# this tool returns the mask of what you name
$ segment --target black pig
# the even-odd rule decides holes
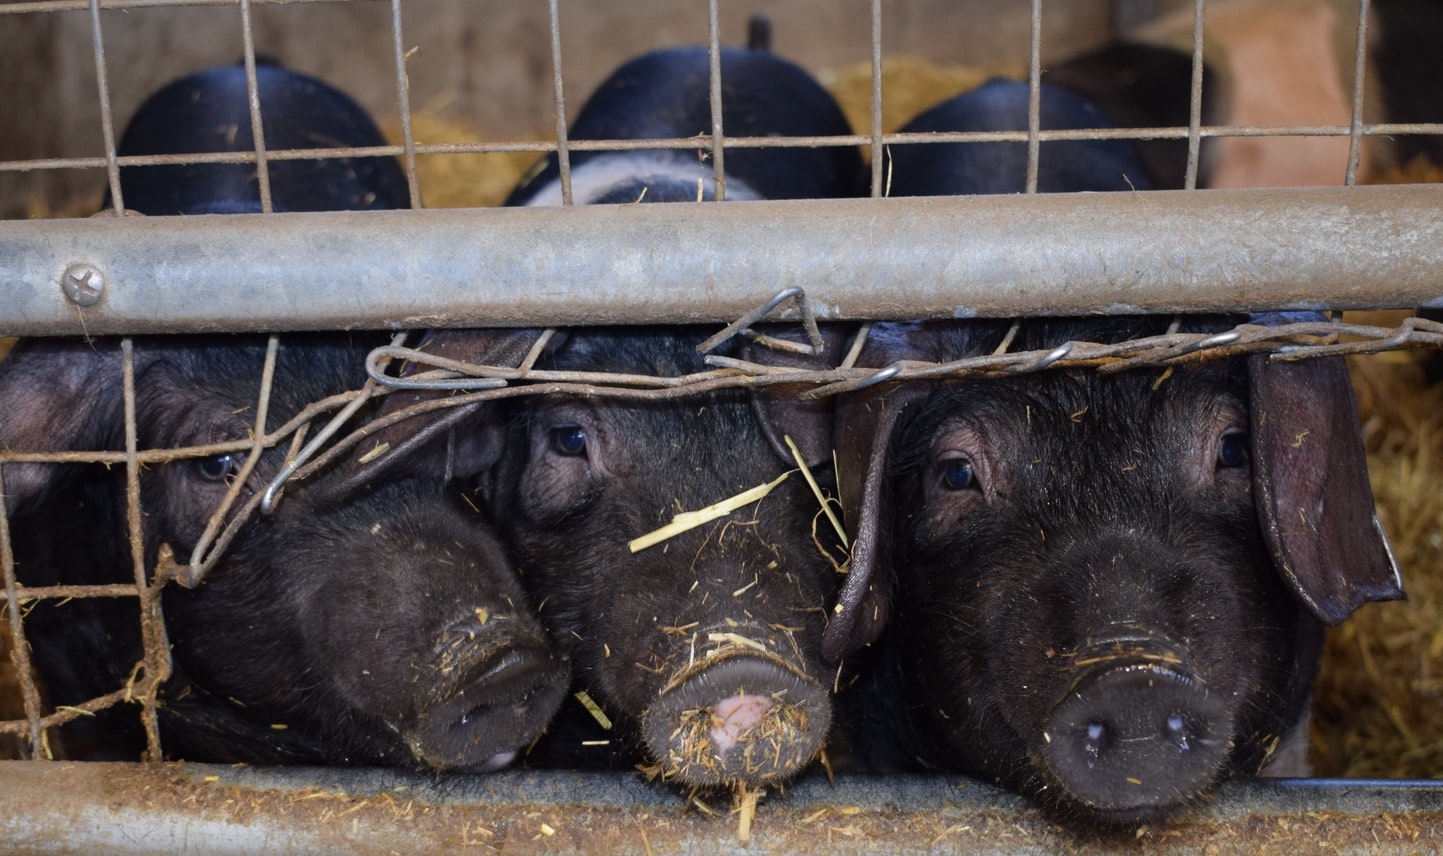
[[[875,651],[876,669],[855,697],[865,710],[853,734],[891,764],[966,771],[1032,796],[1061,816],[1106,825],[1151,820],[1194,800],[1222,776],[1306,771],[1306,714],[1324,623],[1338,623],[1363,602],[1402,596],[1389,549],[1373,512],[1353,397],[1341,361],[1272,362],[1265,355],[1164,370],[1048,373],[937,384],[913,383],[848,397],[838,411],[843,500],[857,533],[842,615],[828,630],[828,653],[839,657],[875,639],[890,611],[890,628]],[[914,193],[972,193],[985,175],[984,190],[1020,189],[1027,156],[1023,144],[895,146],[895,183]],[[902,359],[947,360],[991,352],[1007,325],[979,321],[880,325],[860,362],[880,366]],[[1121,141],[1043,144],[1041,191],[1118,190],[1147,186],[1146,174]],[[1026,126],[1027,86],[999,81],[929,111],[929,129],[1009,130]],[[1111,342],[1165,330],[1167,318],[1027,321],[1012,349],[1049,349],[1072,339]],[[1043,108],[1071,127],[1097,127],[1095,113],[1067,110],[1074,96],[1044,89]],[[1195,319],[1191,329],[1215,329],[1220,319]]]
[[[1041,77],[1045,85],[1073,93],[1093,105],[1120,127],[1133,128],[1188,127],[1191,115],[1192,55],[1168,47],[1131,42],[1115,42],[1043,69]],[[1182,189],[1185,185],[1189,142],[1185,138],[1140,140],[1135,143],[1138,158],[1146,168],[1156,189]],[[1221,124],[1223,118],[1216,94],[1216,80],[1209,67],[1204,64],[1199,121],[1202,126]],[[1210,181],[1213,138],[1202,139],[1196,186],[1207,187]]]
[[[174,669],[159,698],[162,745],[170,756],[203,761],[373,763],[483,770],[501,766],[540,732],[563,696],[569,674],[527,606],[513,567],[486,525],[434,482],[398,481],[363,494],[330,490],[325,479],[290,486],[276,514],[254,517],[198,589],[164,588],[162,602]],[[21,581],[28,585],[132,583],[123,466],[10,464],[3,472]],[[242,440],[253,430],[266,343],[262,336],[139,338],[134,345],[138,447],[152,449]],[[0,442],[10,450],[47,451],[125,448],[119,342],[34,339],[21,342],[0,367]],[[30,612],[24,627],[52,705],[74,705],[122,687],[140,654],[139,615],[131,602],[96,598],[63,604],[43,601]],[[243,71],[227,67],[187,78],[162,90],[142,108],[124,136],[121,155],[226,149],[249,128]],[[184,560],[246,460],[244,451],[151,465],[141,473],[143,562],[154,569],[165,544]],[[380,139],[368,117],[345,96],[315,80],[272,67],[258,68],[263,116],[271,146],[370,145]],[[309,403],[359,386],[373,336],[310,334],[287,337],[278,352],[267,430],[274,430]],[[253,167],[150,167],[122,169],[122,194],[128,207],[153,206],[143,214],[259,211]],[[326,158],[296,170],[273,171],[276,210],[405,206],[405,180],[393,159],[356,162]],[[70,755],[133,759],[143,744],[134,718],[114,709],[65,727]],[[285,448],[270,449],[249,474],[241,501],[264,488],[283,464]]]
[[[156,91],[139,108],[126,127],[118,147],[120,155],[194,154],[253,151],[255,147],[244,68],[224,65],[181,78]],[[255,67],[266,148],[270,151],[332,147],[380,147],[388,144],[368,114],[346,94],[317,79],[268,63]],[[410,208],[406,178],[392,157],[269,160],[267,166],[275,211],[368,210]],[[191,163],[122,167],[122,199],[128,209],[151,215],[252,212],[260,210],[257,169],[222,163]]]
[[[656,139],[710,135],[713,123],[709,99],[709,60],[706,48],[684,47],[648,53],[627,63],[610,75],[590,97],[567,134],[573,140]],[[846,136],[852,131],[835,100],[801,68],[766,51],[723,47],[720,55],[723,123],[727,137]],[[578,204],[713,200],[715,194],[713,166],[708,148],[631,151],[577,151],[570,154],[574,200]],[[856,149],[847,147],[795,148],[736,148],[725,150],[725,196],[731,200],[827,198],[859,192],[863,173]],[[511,193],[508,205],[558,205],[562,200],[557,156],[551,155]]]
[[[618,720],[618,732],[650,758],[665,778],[691,785],[758,784],[785,779],[810,762],[821,746],[831,720],[829,677],[819,657],[820,635],[836,588],[834,563],[814,540],[813,521],[820,509],[798,475],[732,515],[635,553],[628,542],[667,523],[676,512],[696,510],[768,482],[797,466],[781,439],[791,435],[824,484],[829,482],[830,410],[796,405],[784,396],[731,390],[669,401],[606,398],[575,394],[517,398],[469,425],[455,447],[493,449],[481,466],[458,456],[456,473],[473,477],[514,549],[544,621],[572,658],[579,683]],[[570,135],[576,139],[686,137],[710,129],[706,50],[687,48],[650,54],[627,64],[606,81],[584,108]],[[833,100],[802,70],[768,53],[726,49],[721,55],[724,125],[728,136],[848,134],[848,125]],[[635,328],[574,330],[553,340],[536,364],[543,369],[677,375],[706,370],[696,347],[705,335],[690,328]],[[694,150],[582,156],[573,161],[577,200],[585,202],[685,201],[712,196],[711,169]],[[842,195],[859,186],[860,161],[855,150],[780,149],[727,151],[727,196],[731,199]],[[427,346],[449,356],[480,358],[514,345],[514,333],[441,331]],[[514,192],[512,203],[557,202],[554,157],[539,175]],[[782,360],[759,347],[751,359]],[[821,531],[816,540],[831,547],[835,537]],[[493,450],[504,434],[505,455]]]

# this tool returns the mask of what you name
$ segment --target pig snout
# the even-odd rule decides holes
[[[1106,815],[1120,816],[1182,801],[1201,791],[1217,776],[1231,752],[1232,716],[1228,704],[1192,673],[1182,653],[1155,640],[1118,639],[1086,646],[1074,660],[1077,676],[1044,719],[1039,764],[1074,799]]]
[[[749,650],[713,652],[675,674],[655,702],[643,715],[643,736],[653,757],[659,759],[663,776],[703,787],[738,780],[761,783],[788,778],[810,762],[820,749],[831,722],[830,696],[823,686],[781,658]]]
[[[530,638],[507,627],[509,621],[478,610],[450,624],[435,637],[430,666],[438,692],[433,703],[418,705],[412,714],[394,725],[417,760],[433,768],[485,772],[509,765],[518,750],[538,734],[564,697],[570,673],[543,638]]]

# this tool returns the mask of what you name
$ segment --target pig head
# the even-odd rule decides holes
[[[1194,800],[1225,775],[1305,773],[1305,718],[1324,625],[1339,623],[1363,602],[1402,596],[1389,548],[1375,519],[1350,385],[1336,357],[1292,363],[1257,356],[1194,366],[1118,373],[1066,372],[914,385],[860,394],[839,406],[839,456],[865,465],[843,473],[842,496],[857,537],[841,615],[828,630],[828,652],[839,657],[878,637],[881,618],[891,615],[873,688],[901,698],[896,754],[913,764],[965,770],[1030,795],[1063,816],[1103,824],[1144,822]],[[917,324],[886,330],[864,361],[877,366],[900,359],[946,359],[988,352],[1001,338],[991,325]],[[1013,349],[1048,349],[1068,340],[1110,341],[1161,326],[1154,319],[1028,323]]]
[[[165,588],[162,602],[174,663],[172,679],[161,689],[162,746],[174,757],[205,761],[379,763],[480,770],[498,766],[538,734],[565,691],[566,671],[528,609],[513,568],[488,530],[437,486],[402,480],[341,501],[320,484],[293,485],[275,515],[254,517],[198,589]],[[13,463],[5,469],[20,580],[28,585],[133,583],[123,466]],[[0,366],[0,438],[14,451],[112,450],[124,447],[119,348],[111,341],[26,340]],[[252,431],[265,345],[261,339],[195,337],[137,341],[135,359],[139,449],[167,448],[243,439]],[[42,602],[26,618],[25,629],[52,703],[69,706],[120,688],[140,655],[137,610],[124,600],[95,598],[73,603]],[[185,560],[246,459],[246,450],[147,465],[140,477],[145,568],[155,568],[163,544]],[[363,372],[364,340],[314,335],[280,348],[271,406],[271,430],[314,400],[348,389]],[[135,717],[116,714],[90,721],[70,747],[76,755],[133,758],[139,747]],[[248,475],[241,500],[263,490],[284,462],[285,448],[270,449]]]
[[[541,618],[571,660],[577,682],[617,724],[611,739],[633,744],[664,778],[695,786],[771,783],[792,776],[818,753],[832,720],[828,674],[820,655],[820,638],[837,585],[838,537],[816,522],[821,512],[784,441],[790,438],[824,487],[830,487],[830,407],[796,403],[791,391],[725,390],[674,398],[607,395],[573,389],[509,399],[455,428],[453,473],[471,483],[509,542]],[[534,366],[537,370],[679,376],[706,370],[695,347],[703,335],[688,328],[577,329],[553,338]],[[693,512],[776,480],[790,471],[772,490],[720,518],[638,550],[631,542],[668,524],[679,512]],[[441,332],[427,344],[443,355],[480,359],[520,353],[515,334],[502,331]],[[823,358],[770,354],[760,346],[747,356],[756,362],[821,363],[837,351],[834,343]],[[504,436],[504,452],[498,454],[486,437]]]

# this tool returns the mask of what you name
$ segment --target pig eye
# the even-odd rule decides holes
[[[238,453],[227,453],[200,459],[196,463],[197,469],[204,479],[211,481],[231,483],[238,474],[245,460],[245,455]]]
[[[972,461],[965,457],[946,459],[942,463],[942,471],[941,475],[944,486],[950,490],[959,491],[977,487],[977,480]]]
[[[1245,466],[1249,461],[1248,435],[1241,431],[1230,431],[1221,437],[1216,465],[1223,468],[1233,468]]]
[[[554,450],[563,455],[572,456],[578,456],[584,454],[586,450],[587,440],[585,431],[581,427],[573,425],[554,427],[551,431],[551,444]]]

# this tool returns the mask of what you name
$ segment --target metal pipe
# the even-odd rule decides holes
[[[0,222],[0,335],[267,330],[729,322],[789,286],[804,287],[820,320],[1321,308],[1350,309],[1443,304],[1443,185],[731,203],[725,205],[587,206],[563,210],[505,209],[357,212]],[[95,266],[106,284],[100,301],[84,308],[68,302],[60,285],[63,272],[80,261]]]

